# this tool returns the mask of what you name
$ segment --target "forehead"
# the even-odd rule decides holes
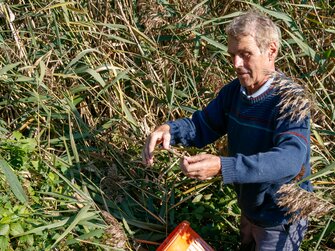
[[[253,51],[259,49],[258,47],[255,39],[254,36],[248,35],[242,35],[244,36],[239,36],[235,37],[231,36],[228,36],[228,52],[231,53],[235,53],[239,51]]]

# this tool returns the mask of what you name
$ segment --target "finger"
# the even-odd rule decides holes
[[[189,165],[185,166],[185,171],[188,173],[198,172],[204,169],[205,168],[207,167],[205,166],[203,161],[199,161],[197,162],[188,162],[188,164]]]
[[[163,143],[163,148],[167,150],[168,149],[170,149],[170,143],[171,137],[170,133],[165,133],[163,134],[162,145]]]
[[[157,133],[153,133],[149,139],[147,143],[147,155],[150,160],[153,156],[153,153],[155,148],[157,144],[161,143],[162,139],[161,140],[161,136],[157,135]]]
[[[184,175],[190,178],[199,179],[199,180],[203,180],[199,172],[199,170],[191,171],[189,171],[190,167],[188,160],[189,157],[184,157],[180,159],[180,166],[182,171]]]
[[[207,154],[197,154],[199,155],[190,156],[186,157],[189,159],[187,159],[190,164],[192,163],[196,163],[204,160],[209,158],[209,155]]]
[[[180,161],[180,165],[181,171],[182,171],[184,175],[188,176],[187,166],[189,165],[188,162],[185,157],[183,158],[181,158]]]
[[[152,133],[147,139],[145,148],[144,152],[144,156],[146,161],[148,165],[152,165],[153,163],[154,154],[153,153],[156,146],[161,140],[159,136],[158,137],[156,133]]]
[[[194,170],[190,171],[190,165],[187,160],[188,159],[184,157],[184,158],[181,159],[180,164],[181,169],[184,175],[190,178],[199,179],[200,175],[200,171],[198,170]]]
[[[153,164],[153,157],[154,159],[153,155],[152,158],[149,158],[146,150],[146,147],[144,147],[142,151],[142,160],[143,164],[148,165],[149,165],[149,166]]]
[[[200,176],[199,172],[197,171],[191,171],[193,172],[189,172],[185,175],[188,176],[190,178],[198,179]]]

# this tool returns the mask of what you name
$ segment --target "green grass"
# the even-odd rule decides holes
[[[214,247],[235,250],[238,244],[238,231],[239,211],[233,189],[217,180],[201,182],[188,179],[180,173],[177,158],[166,152],[157,152],[155,165],[150,169],[141,163],[141,149],[147,134],[158,125],[168,120],[190,115],[195,109],[204,107],[222,86],[235,76],[226,51],[225,24],[240,11],[253,7],[270,15],[282,29],[283,37],[282,49],[277,62],[280,69],[308,87],[316,102],[312,122],[312,179],[316,195],[333,203],[335,196],[334,101],[335,37],[334,8],[330,1],[232,1],[228,3],[220,1],[167,1],[67,1],[22,1],[1,4],[0,11],[0,154],[0,194],[2,207],[0,215],[0,250],[99,250],[112,249],[134,250],[140,245],[145,250],[153,250],[158,247],[147,242],[161,243],[169,232],[182,220],[188,220],[196,231]],[[309,231],[301,250],[319,250],[334,249],[335,228],[334,211],[319,219],[311,219]],[[202,151],[225,155],[225,138],[201,150],[185,149],[193,154]],[[129,241],[122,241],[126,234]],[[126,243],[121,247],[114,243]]]

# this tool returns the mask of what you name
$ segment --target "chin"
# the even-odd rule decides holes
[[[250,87],[252,85],[250,84],[249,83],[244,81],[240,79],[239,78],[240,85],[241,85],[246,88]]]
[[[249,78],[238,78],[241,85],[245,87],[251,86],[253,84],[249,82],[251,82]]]

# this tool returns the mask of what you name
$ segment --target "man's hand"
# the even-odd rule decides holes
[[[142,152],[142,157],[144,164],[151,166],[153,163],[154,158],[153,153],[156,145],[162,143],[163,149],[167,149],[166,150],[170,148],[170,141],[171,137],[170,130],[170,126],[166,124],[160,126],[151,133],[148,137],[145,145]]]
[[[220,157],[214,155],[208,154],[200,154],[193,156],[189,157],[185,157],[181,159],[180,166],[184,174],[189,177],[201,180],[205,180],[215,176],[221,173],[221,162]]]

